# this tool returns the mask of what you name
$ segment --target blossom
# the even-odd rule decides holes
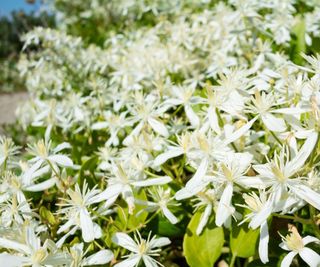
[[[320,255],[315,252],[311,249],[305,246],[312,242],[320,243],[320,240],[312,236],[307,236],[303,238],[300,235],[296,227],[292,225],[289,225],[289,229],[290,233],[286,237],[282,236],[282,242],[279,246],[285,250],[290,251],[283,259],[281,263],[281,267],[289,267],[294,257],[298,255],[311,267],[315,267],[319,266],[320,262]]]
[[[163,265],[151,257],[160,256],[159,252],[161,251],[160,247],[167,246],[172,242],[168,238],[164,237],[156,238],[154,235],[151,239],[151,232],[146,240],[142,238],[138,231],[134,241],[129,235],[124,233],[118,232],[112,237],[112,241],[118,245],[130,251],[132,254],[124,257],[128,258],[121,262],[116,264],[115,267],[137,267],[142,260],[146,266],[155,267],[159,266],[163,266]]]

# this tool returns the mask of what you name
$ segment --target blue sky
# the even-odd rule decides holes
[[[17,10],[22,10],[28,13],[32,11],[34,11],[38,10],[39,6],[39,0],[35,2],[37,3],[32,5],[31,5],[25,2],[25,0],[0,0],[0,15],[9,15],[12,11]]]

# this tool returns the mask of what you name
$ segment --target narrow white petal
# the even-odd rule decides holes
[[[113,266],[115,267],[134,267],[138,264],[139,260],[140,262],[141,256],[136,254],[131,256],[130,257],[123,261]]]
[[[138,136],[140,132],[144,125],[144,122],[142,121],[141,120],[138,124],[127,137],[123,140],[123,144],[126,146],[128,146],[132,143],[133,139],[133,137]]]
[[[65,149],[70,149],[72,148],[70,144],[66,142],[64,142],[60,144],[52,151],[55,153],[57,153]]]
[[[105,200],[105,201],[118,196],[122,191],[123,189],[123,185],[121,184],[115,184],[109,186],[102,192],[96,196],[91,199],[90,202],[91,204],[96,203],[98,203]]]
[[[87,210],[83,208],[83,209],[80,210],[80,225],[81,227],[83,240],[86,242],[90,242],[94,240],[94,228],[92,220]]]
[[[137,187],[143,187],[157,185],[161,185],[166,184],[172,181],[172,179],[168,176],[162,176],[164,177],[152,178],[139,181],[132,182],[131,185],[133,185]]]
[[[288,253],[283,259],[281,263],[281,267],[290,267],[291,263],[293,259],[297,254],[297,253],[292,251]]]
[[[200,221],[198,225],[196,230],[196,234],[199,235],[201,234],[209,219],[212,212],[212,205],[210,204],[208,204],[205,209],[201,216]]]
[[[208,110],[208,116],[209,122],[211,129],[217,133],[218,134],[222,133],[221,132],[220,127],[218,121],[218,117],[215,110],[216,109],[210,108]]]
[[[260,229],[259,247],[259,255],[261,260],[264,264],[269,261],[268,256],[268,246],[269,240],[268,225],[266,220],[265,222],[261,224]]]
[[[132,238],[128,235],[127,234],[118,232],[113,235],[112,240],[114,243],[132,252],[137,253],[138,253],[138,247],[137,245]]]
[[[196,172],[192,178],[187,182],[186,187],[191,187],[191,188],[200,184],[201,182],[202,184],[203,179],[205,176],[208,168],[209,162],[207,157],[204,157],[201,162]]]
[[[230,183],[228,183],[222,194],[221,198],[219,202],[218,207],[216,214],[216,219],[215,221],[217,226],[222,226],[227,220],[231,215],[230,210],[231,206],[231,202],[233,194],[233,185]]]
[[[29,261],[29,259],[27,257],[11,255],[6,253],[1,253],[0,256],[0,266],[13,267],[18,267],[25,266]]]
[[[20,252],[28,254],[30,251],[28,247],[29,246],[24,245],[20,243],[3,238],[0,237],[0,247],[8,249],[12,249]]]
[[[257,117],[254,118],[248,122],[243,126],[239,129],[234,132],[227,137],[224,142],[227,144],[229,144],[235,141],[241,137],[243,135],[251,128],[253,124],[257,119]]]
[[[157,156],[154,161],[155,166],[159,166],[166,162],[169,159],[180,156],[180,155],[184,154],[184,152],[182,148],[178,148],[178,147],[174,149],[169,149],[169,150]]]
[[[320,263],[320,255],[315,252],[309,248],[305,247],[299,252],[300,257],[311,267],[319,267]]]
[[[320,240],[318,238],[311,236],[307,236],[302,239],[303,241],[304,246],[305,246],[310,243],[312,242],[316,242],[320,243]]]
[[[312,133],[307,139],[302,147],[295,157],[287,164],[285,168],[286,174],[289,177],[298,171],[302,167],[309,156],[313,150],[315,145],[317,141],[318,135],[317,133]]]
[[[269,201],[265,203],[264,207],[254,216],[249,224],[249,227],[253,228],[251,229],[255,229],[257,228],[267,221],[268,218],[272,212],[272,200],[269,200]]]
[[[108,250],[102,250],[84,259],[82,263],[84,266],[89,265],[98,265],[105,264],[109,262],[113,259],[114,255],[113,255],[112,251]]]
[[[36,184],[25,187],[24,190],[32,192],[36,192],[43,191],[54,186],[56,182],[56,178],[51,178],[43,182]]]
[[[314,191],[308,187],[304,185],[293,185],[289,187],[294,193],[302,199],[307,202],[313,206],[317,209],[320,210],[320,194]]]
[[[174,215],[167,207],[163,207],[162,210],[162,211],[164,215],[170,222],[170,223],[175,224],[179,221],[178,220]]]
[[[261,118],[266,127],[271,131],[276,132],[281,132],[285,131],[287,127],[284,120],[282,118],[278,118],[273,115],[270,113],[266,113],[262,115],[261,114]]]
[[[169,238],[165,237],[162,237],[158,238],[151,240],[149,244],[150,248],[153,248],[166,246],[170,244],[171,244],[171,242]]]
[[[109,122],[96,122],[98,123],[94,123],[91,127],[92,130],[99,130],[107,128],[109,124],[107,123]]]
[[[148,122],[154,131],[161,135],[165,137],[168,137],[169,135],[169,133],[167,129],[163,123],[158,120],[155,119],[151,117],[149,119],[148,117]]]
[[[72,160],[68,157],[64,155],[53,155],[48,157],[48,160],[56,163],[61,166],[68,167],[72,167],[73,165],[73,164]]]
[[[187,104],[184,108],[185,110],[186,115],[192,126],[193,127],[195,128],[199,126],[200,122],[199,118],[193,110],[191,106]]]
[[[142,258],[145,265],[145,267],[158,267],[158,265],[156,261],[154,259],[147,255],[143,255]]]

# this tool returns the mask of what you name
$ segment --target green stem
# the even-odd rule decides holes
[[[294,221],[299,222],[303,224],[312,224],[312,223],[311,219],[305,219],[295,216],[285,215],[277,214],[273,214],[274,218],[275,217],[286,219],[289,219]]]
[[[312,226],[314,230],[314,232],[316,236],[316,237],[320,239],[320,232],[319,225],[318,227],[315,217],[316,219],[316,212],[315,208],[309,205],[309,210],[312,223]]]
[[[236,254],[232,254],[232,257],[230,262],[229,267],[233,267],[234,266],[237,255]]]

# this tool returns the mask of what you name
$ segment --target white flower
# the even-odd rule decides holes
[[[75,225],[71,231],[58,242],[59,246],[63,240],[65,240],[67,236],[69,236],[71,232],[75,232],[78,227],[82,230],[82,237],[85,242],[90,242],[97,238],[101,238],[101,230],[98,225],[93,223],[93,220],[88,209],[89,206],[97,202],[95,197],[101,192],[95,189],[90,190],[88,187],[86,182],[84,182],[82,192],[78,184],[75,185],[75,190],[69,189],[68,188],[67,193],[71,199],[65,199],[66,203],[58,204],[64,208],[58,211],[59,214],[65,214],[65,217],[69,220],[59,228],[58,233],[61,233],[69,229],[70,227]]]
[[[35,233],[32,226],[29,226],[25,231],[22,236],[18,236],[17,239],[22,239],[24,242],[18,242],[14,240],[2,237],[0,237],[0,247],[11,250],[16,251],[16,254],[0,253],[0,265],[2,266],[19,267],[23,266],[42,267],[49,267],[54,266],[58,267],[64,264],[69,264],[70,260],[67,254],[64,252],[59,251],[57,247],[54,242],[48,239],[41,246],[41,240]]]
[[[72,258],[72,262],[70,266],[71,267],[79,267],[97,265],[107,264],[109,262],[114,258],[113,253],[109,250],[104,249],[97,252],[89,256],[85,257],[85,256],[89,251],[89,246],[88,248],[84,253],[83,250],[83,243],[79,243],[81,244],[77,244],[70,248],[70,254]]]
[[[279,246],[285,250],[290,251],[283,259],[281,263],[281,267],[289,267],[293,259],[297,254],[311,267],[318,267],[320,264],[320,255],[306,246],[308,244],[312,242],[320,243],[320,240],[312,236],[307,236],[302,238],[298,232],[295,226],[289,224],[289,230],[292,234],[289,234],[285,237],[282,236],[282,242]]]
[[[124,257],[128,258],[127,259],[113,266],[116,267],[137,267],[142,260],[146,266],[150,267],[154,267],[163,266],[163,265],[151,257],[158,256],[161,251],[160,247],[167,246],[172,242],[166,237],[156,238],[155,236],[150,239],[151,233],[149,235],[147,240],[142,238],[139,232],[137,232],[137,236],[135,236],[135,241],[128,235],[124,233],[117,233],[113,236],[112,241],[118,245],[127,249],[133,254]]]
[[[286,210],[297,202],[296,196],[297,197],[307,202],[316,208],[320,210],[320,194],[314,191],[304,183],[302,179],[294,177],[301,169],[314,148],[317,141],[318,135],[317,133],[312,133],[305,142],[304,144],[294,158],[289,161],[288,150],[282,149],[282,150],[279,156],[275,153],[273,160],[266,164],[260,165],[254,165],[253,167],[259,174],[259,175],[266,187],[271,187],[271,196],[274,207],[274,211]]]
[[[95,197],[95,201],[98,202],[105,200],[112,202],[114,202],[118,197],[121,193],[129,208],[129,213],[132,214],[135,206],[134,201],[133,188],[147,187],[149,186],[166,184],[173,180],[168,176],[163,176],[154,178],[142,179],[139,177],[135,177],[132,171],[124,169],[121,165],[113,165],[112,170],[112,176],[108,180],[108,185],[105,190]]]

